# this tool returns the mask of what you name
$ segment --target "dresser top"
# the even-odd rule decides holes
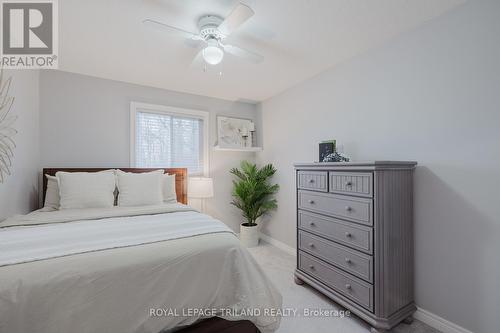
[[[367,170],[373,170],[396,169],[414,169],[418,162],[412,161],[363,161],[361,162],[317,162],[297,163],[293,164],[296,169],[327,169],[331,170],[336,169]]]

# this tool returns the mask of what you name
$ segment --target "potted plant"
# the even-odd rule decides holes
[[[240,239],[243,244],[248,247],[253,247],[258,245],[259,238],[258,236],[257,219],[262,216],[277,208],[277,201],[273,196],[279,189],[279,184],[270,184],[269,180],[277,171],[271,163],[259,169],[255,164],[245,161],[241,161],[241,170],[237,168],[230,169],[230,173],[237,177],[233,182],[233,189],[232,193],[233,199],[232,204],[241,210],[246,222],[241,224],[240,229]]]

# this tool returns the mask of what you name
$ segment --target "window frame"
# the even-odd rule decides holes
[[[202,165],[203,172],[201,175],[197,174],[193,174],[189,176],[201,176],[208,177],[209,173],[209,112],[205,111],[181,108],[169,106],[137,102],[130,102],[130,167],[136,167],[136,120],[137,113],[143,111],[148,113],[152,113],[182,117],[195,118],[201,119],[203,122],[203,167]]]

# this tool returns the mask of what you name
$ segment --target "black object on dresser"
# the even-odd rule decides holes
[[[413,221],[413,171],[417,162],[377,161],[358,163],[354,162],[338,163],[295,163],[297,195],[297,268],[295,272],[295,280],[297,284],[307,283],[372,325],[372,331],[379,332],[390,329],[402,321],[411,322],[412,315],[416,308],[414,302]]]

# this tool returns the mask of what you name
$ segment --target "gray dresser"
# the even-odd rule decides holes
[[[414,279],[413,246],[413,171],[417,162],[376,161],[360,163],[295,163],[297,194],[297,268],[295,274],[296,283],[301,284],[305,282],[368,322],[374,332],[382,332],[395,326],[402,321],[409,323],[415,310],[413,290]]]

